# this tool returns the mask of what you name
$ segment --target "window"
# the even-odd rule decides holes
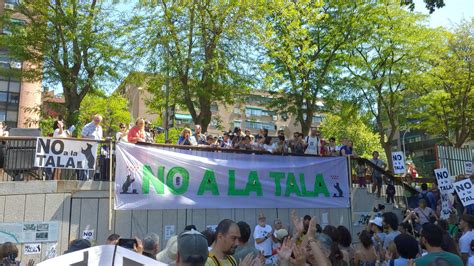
[[[4,111],[0,111],[0,121],[6,121],[6,112]]]
[[[9,90],[11,92],[19,93],[20,91],[20,82],[16,81],[10,81],[10,85]]]
[[[11,28],[9,28],[9,26],[12,27],[24,26],[26,23],[25,21],[18,19],[10,19],[11,23],[10,25],[4,25],[3,31],[1,31],[5,34],[11,34]]]
[[[262,129],[275,130],[276,128],[276,126],[272,123],[259,122],[253,121],[246,121],[246,126],[247,128],[256,129]]]
[[[240,114],[240,108],[236,107],[234,107],[233,113],[236,114]]]
[[[4,92],[0,92],[0,102],[7,102],[8,93]]]
[[[19,94],[17,93],[10,93],[9,96],[9,103],[18,104],[19,102]]]
[[[8,91],[8,81],[0,81],[0,91],[6,91],[4,92]]]
[[[214,104],[211,104],[210,108],[211,112],[217,112],[218,110],[218,105],[216,103],[212,103]]]
[[[16,111],[8,111],[7,114],[6,121],[17,121],[18,112]]]
[[[233,123],[234,128],[235,127],[239,127],[240,129],[241,125],[241,121],[238,120],[234,120]]]
[[[268,111],[256,108],[246,108],[245,112],[246,114],[246,116],[268,116],[271,114]]]
[[[6,5],[7,4],[11,4],[17,6],[19,4],[19,0],[5,0]]]
[[[317,123],[315,124],[320,123],[321,123],[323,119],[324,118],[320,115],[315,115],[317,116],[313,116],[312,123]]]

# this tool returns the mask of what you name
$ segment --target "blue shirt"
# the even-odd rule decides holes
[[[345,155],[351,155],[352,153],[353,148],[351,147],[347,147],[349,146],[345,145],[341,147],[340,152],[340,156],[344,155],[342,153],[343,149],[345,151]]]
[[[86,138],[96,140],[101,140],[103,136],[102,128],[99,124],[97,127],[94,123],[95,122],[91,122],[87,124],[84,127],[81,132],[81,136],[84,138]]]

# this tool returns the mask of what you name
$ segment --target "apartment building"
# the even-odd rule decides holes
[[[32,110],[41,106],[41,82],[30,82],[19,78],[13,74],[11,75],[0,75],[0,121],[6,122],[7,126],[11,128],[37,128],[39,120],[39,112]],[[35,67],[27,62],[20,62],[13,59],[9,56],[8,51],[0,47],[0,68],[8,69],[11,74],[24,69]],[[0,0],[0,15],[3,15],[6,10],[14,12],[15,8],[18,6],[19,0]],[[26,23],[26,20],[17,14],[13,13],[12,19],[15,23],[22,24]],[[0,34],[10,34],[7,28],[2,28]]]
[[[208,134],[219,135],[238,126],[243,129],[248,129],[255,134],[262,128],[268,129],[270,135],[276,135],[278,130],[284,130],[287,136],[294,132],[300,132],[301,129],[294,116],[287,114],[279,114],[268,107],[271,97],[269,93],[258,90],[254,90],[246,94],[243,94],[237,97],[232,104],[220,102],[216,102],[211,105],[212,117],[208,130]],[[131,73],[117,89],[123,95],[128,99],[129,105],[129,110],[133,118],[142,117],[154,122],[159,115],[149,108],[148,102],[152,100],[152,95],[140,82],[146,82],[147,78],[141,78],[139,83],[131,77],[137,75],[146,75],[143,73]],[[173,118],[175,126],[180,128],[185,127],[194,127],[192,117],[186,109],[182,108],[176,107]],[[324,114],[315,114],[313,117],[313,126],[319,126],[324,118]]]

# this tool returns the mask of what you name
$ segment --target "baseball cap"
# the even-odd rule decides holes
[[[185,263],[194,263],[192,264],[200,263],[204,264],[208,257],[208,243],[206,237],[199,232],[195,230],[186,231],[181,233],[178,237],[178,251],[180,258]]]
[[[177,255],[177,237],[178,236],[174,235],[168,241],[166,245],[165,249],[164,249],[156,255],[156,260],[163,263],[168,264],[170,264],[176,261]]]
[[[279,240],[282,241],[284,237],[288,236],[288,231],[285,229],[280,229],[274,232],[274,237]]]
[[[383,221],[382,217],[375,217],[374,219],[370,220],[369,219],[369,224],[371,223],[376,225],[380,227],[384,226],[383,225],[382,221],[383,223]]]

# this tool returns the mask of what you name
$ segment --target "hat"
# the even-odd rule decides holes
[[[206,237],[199,232],[195,230],[189,230],[191,231],[186,231],[180,234],[178,238],[178,250],[180,258],[185,263],[200,264],[204,264],[208,257],[208,243]]]
[[[274,232],[274,237],[277,239],[281,241],[282,240],[287,236],[288,236],[288,231],[285,229],[280,229]]]
[[[379,227],[383,227],[383,225],[382,221],[383,221],[382,217],[375,217],[374,219],[370,220],[369,219],[369,224],[374,224],[378,226]]]
[[[159,237],[158,235],[154,233],[151,233],[145,237],[143,241],[143,247],[145,252],[151,253],[154,251],[155,247],[155,246],[159,244]]]
[[[63,253],[65,254],[70,253],[81,250],[86,249],[91,247],[91,243],[88,240],[84,239],[76,239],[71,242],[70,243],[68,249]]]
[[[177,236],[175,235],[170,238],[167,243],[165,248],[161,252],[156,255],[156,260],[166,264],[169,264],[176,261],[178,248],[177,241]]]

